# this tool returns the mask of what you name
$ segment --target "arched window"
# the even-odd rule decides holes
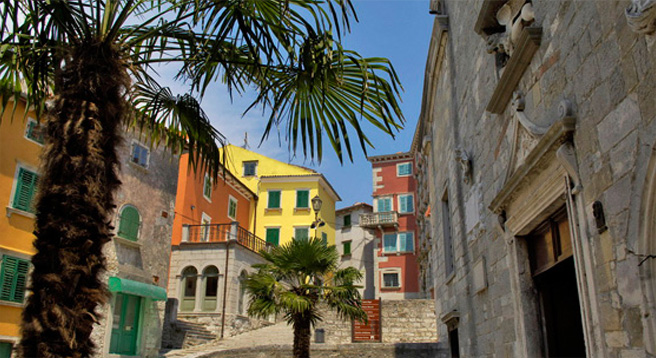
[[[204,296],[202,310],[205,311],[212,311],[216,310],[217,305],[218,289],[218,283],[219,273],[218,269],[214,266],[209,266],[203,271],[204,285]]]
[[[193,311],[195,307],[196,286],[197,278],[197,271],[195,267],[189,266],[183,270],[182,275],[182,296],[180,308],[180,311]]]
[[[247,273],[244,269],[239,276],[239,286],[238,309],[238,313],[241,315],[246,315],[247,311],[246,302],[246,285]]]
[[[135,207],[131,206],[125,206],[121,212],[119,219],[119,223],[118,236],[133,241],[137,241],[138,237],[140,225],[140,217],[139,213]]]

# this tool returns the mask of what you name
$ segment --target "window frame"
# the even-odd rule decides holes
[[[267,190],[267,205],[266,209],[273,210],[281,210],[282,208],[282,190],[278,189],[270,189],[272,190]],[[275,192],[279,193],[278,194],[278,206],[276,207],[271,207],[271,193]]]
[[[228,206],[227,216],[234,221],[237,221],[238,205],[238,200],[234,197],[231,195],[229,195]],[[234,216],[230,216],[230,214],[232,203],[234,203]]]
[[[407,162],[397,163],[396,166],[396,173],[397,177],[408,177],[413,175],[414,169],[411,161],[409,161]],[[407,174],[401,174],[400,171],[401,167],[405,166],[408,165],[410,169],[410,172]]]
[[[256,177],[257,175],[258,161],[256,160],[254,161],[246,161],[242,162],[242,177]],[[249,165],[254,164],[253,173],[254,174],[248,174],[246,173],[246,169],[247,165]]]
[[[310,189],[301,188],[296,190],[295,207],[295,209],[300,210],[310,210],[311,201],[310,198]],[[305,207],[298,206],[299,202],[299,193],[302,192],[307,192],[307,202]]]
[[[203,191],[203,196],[207,201],[211,203],[212,202],[211,197],[213,192],[213,188],[214,184],[212,178],[206,173],[204,176],[203,184],[203,188],[202,193]],[[209,194],[208,196],[206,192],[209,187]]]
[[[416,211],[415,210],[414,193],[406,193],[404,194],[399,194],[397,197],[398,213],[401,214],[412,214]],[[401,201],[402,203],[402,198],[406,198],[408,197],[412,198],[411,199],[412,207],[412,211],[403,211],[401,210],[402,206]],[[407,207],[407,202],[406,205]]]
[[[15,212],[22,213],[26,215],[31,216],[35,215],[34,211],[34,207],[35,203],[34,201],[36,194],[38,190],[38,181],[40,176],[38,170],[31,166],[18,162],[16,168],[12,185],[11,196],[10,194],[8,208]],[[18,194],[19,186],[19,177],[21,170],[29,172],[35,175],[36,181],[32,190],[30,201],[30,208],[27,210],[25,210],[16,206],[16,195]]]
[[[25,130],[24,137],[26,139],[40,146],[44,146],[44,133],[41,133],[42,138],[40,139],[43,141],[38,141],[37,139],[33,138],[30,137],[30,133],[33,133],[34,128],[40,126],[41,124],[36,119],[32,117],[28,117]],[[32,124],[36,125],[34,126],[36,127],[31,127]],[[43,127],[40,129],[43,130]]]
[[[381,289],[386,290],[397,290],[403,288],[402,273],[400,268],[396,268],[394,269],[386,269],[381,271],[381,277],[380,275],[381,285]],[[396,275],[398,284],[398,286],[389,286],[385,284],[385,275]]]
[[[272,227],[265,227],[265,242],[272,245],[277,246],[281,245],[280,244],[280,232],[281,227],[279,226],[276,226]],[[269,230],[276,230],[277,232],[277,241],[275,244],[269,241],[268,238],[269,234]]]
[[[30,271],[32,267],[29,259],[26,259],[21,257],[3,253],[1,257],[0,272],[0,301],[4,302],[8,302],[21,305],[25,303],[26,296]],[[8,269],[7,267],[7,259],[11,259],[16,261],[12,278],[6,278],[5,274]],[[3,299],[2,297],[6,279],[11,280],[10,284],[11,288],[9,293],[9,297]],[[19,280],[22,275],[22,290],[19,290]],[[20,269],[21,264],[26,267],[22,273]],[[17,298],[17,294],[22,297]]]
[[[212,220],[212,219],[209,215],[204,212],[202,212],[201,216],[201,220],[200,224],[201,226],[200,235],[200,239],[199,237],[200,242],[210,242],[211,231],[211,227],[210,227]],[[207,224],[204,223],[204,221],[207,221]]]
[[[415,253],[415,236],[413,231],[401,231],[399,232],[389,232],[383,233],[382,242],[382,250],[383,254],[398,254]],[[411,235],[412,241],[411,239],[412,245],[412,250],[401,250],[401,235]],[[395,239],[395,248],[393,251],[385,249],[391,246],[387,246],[385,242],[386,238],[393,235]],[[407,236],[406,239],[407,243]]]
[[[350,212],[349,214],[345,214],[343,217],[343,223],[342,227],[351,227],[352,225],[352,218]],[[348,221],[348,223],[346,222]],[[347,219],[348,217],[348,220]]]
[[[128,162],[138,167],[146,170],[149,169],[150,152],[150,148],[139,141],[133,139],[131,143],[130,152],[130,156]],[[135,162],[134,160],[135,158],[134,154],[136,146],[137,147],[141,147],[145,149],[146,153],[145,165],[140,164],[139,162]]]

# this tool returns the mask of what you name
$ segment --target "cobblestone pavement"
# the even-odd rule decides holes
[[[249,347],[271,345],[293,345],[293,331],[291,326],[288,326],[286,322],[281,322],[274,325],[248,332],[232,337],[224,338],[224,339],[185,349],[172,350],[161,354],[160,357],[165,358],[198,358],[210,352]]]

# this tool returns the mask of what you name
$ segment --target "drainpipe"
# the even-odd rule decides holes
[[[225,317],[226,313],[227,293],[227,287],[229,279],[229,262],[230,244],[235,241],[237,236],[238,222],[231,222],[230,236],[226,244],[226,254],[225,269],[224,292],[222,306],[221,331],[220,338],[223,339],[224,337]]]

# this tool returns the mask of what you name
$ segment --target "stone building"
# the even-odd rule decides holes
[[[351,267],[358,268],[363,274],[363,279],[357,284],[363,288],[359,289],[362,299],[375,299],[374,274],[374,237],[370,229],[363,228],[360,224],[360,215],[372,213],[373,209],[371,205],[364,203],[355,203],[354,205],[337,210],[335,214],[336,221],[335,225],[336,231],[335,245],[341,257],[340,268]]]
[[[422,170],[418,170],[423,189],[418,201],[430,202],[430,232],[423,236],[433,283],[440,341],[449,344],[453,357],[655,357],[656,351],[656,143],[656,2],[652,0],[616,1],[431,0],[430,11],[435,17],[426,69],[423,103],[413,149]]]
[[[93,339],[98,345],[99,356],[124,356],[157,357],[160,349],[166,297],[166,284],[168,280],[170,241],[174,215],[177,173],[177,158],[166,149],[152,146],[133,132],[128,132],[118,151],[121,162],[120,180],[122,184],[115,198],[117,209],[111,223],[116,229],[114,239],[104,247],[107,260],[106,276],[112,296],[104,310],[105,318],[94,328]]]

